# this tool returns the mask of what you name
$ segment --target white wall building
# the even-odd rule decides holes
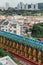
[[[38,3],[36,3],[35,6],[35,10],[38,10]]]
[[[34,10],[34,4],[31,4],[31,10]]]
[[[7,57],[0,58],[0,65],[17,65],[9,56],[5,56]]]
[[[7,1],[5,4],[5,9],[6,11],[9,7],[9,3]]]
[[[19,22],[14,19],[10,21],[7,21],[7,20],[1,25],[0,26],[0,30],[3,30],[9,32],[14,33],[18,35],[23,35],[24,32],[25,34],[25,28],[27,28],[27,26],[25,26],[20,22]]]
[[[2,30],[13,33],[20,35],[20,23],[19,22],[15,20],[10,20],[12,21],[6,21],[1,25],[0,26],[1,26],[1,30]]]
[[[17,9],[22,10],[24,10],[24,4],[25,3],[21,2],[17,5]]]
[[[25,10],[28,10],[28,4],[25,4]]]

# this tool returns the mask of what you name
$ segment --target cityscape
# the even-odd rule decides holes
[[[9,7],[10,9],[10,7],[15,9],[16,10],[43,10],[43,3],[38,3],[32,4],[34,3],[28,4],[26,2],[26,4],[22,2],[19,2],[15,7],[11,7],[9,3],[7,2],[6,1],[5,6],[1,6],[0,8],[3,12],[3,10],[8,10]]]
[[[4,0],[1,6],[0,4],[0,65],[43,65],[43,2],[42,1],[40,2],[36,2],[38,0],[35,0],[35,3],[34,4],[31,0],[29,5],[29,3],[28,2],[27,4],[28,0],[27,1],[26,3],[26,0],[24,4],[24,0],[22,1],[17,1],[19,3],[16,3],[16,1],[15,1],[14,0],[10,2],[10,0],[7,2],[7,0],[4,4]],[[13,2],[15,2],[15,3],[16,5],[17,6],[13,5],[12,7],[12,4],[14,4]],[[2,2],[1,0],[0,2]]]

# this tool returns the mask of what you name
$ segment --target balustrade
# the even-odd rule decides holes
[[[30,46],[28,50],[29,58],[30,59],[32,59],[32,48]]]
[[[42,56],[40,55],[42,54],[41,51],[38,51],[38,64],[41,64],[42,61],[41,60]]]
[[[33,49],[33,61],[36,61],[37,59],[36,49]]]

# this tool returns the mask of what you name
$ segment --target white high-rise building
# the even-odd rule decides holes
[[[34,4],[26,4],[28,3],[24,4],[23,2],[19,2],[21,3],[18,3],[17,8],[19,10],[39,10],[38,7],[38,3]]]
[[[6,11],[9,7],[9,3],[7,2],[6,2],[5,9]]]
[[[20,4],[18,4],[17,7],[17,9],[20,9]]]
[[[25,7],[26,10],[28,10],[28,4],[26,4]]]
[[[17,5],[17,9],[22,10],[24,10],[24,4],[25,3],[21,2]]]
[[[38,10],[38,3],[36,3],[35,6],[35,10]]]
[[[31,4],[31,10],[34,10],[34,4]]]

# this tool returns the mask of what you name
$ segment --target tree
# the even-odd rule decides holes
[[[37,23],[39,24],[34,24],[32,30],[32,34],[30,34],[34,37],[43,37],[43,23]]]

